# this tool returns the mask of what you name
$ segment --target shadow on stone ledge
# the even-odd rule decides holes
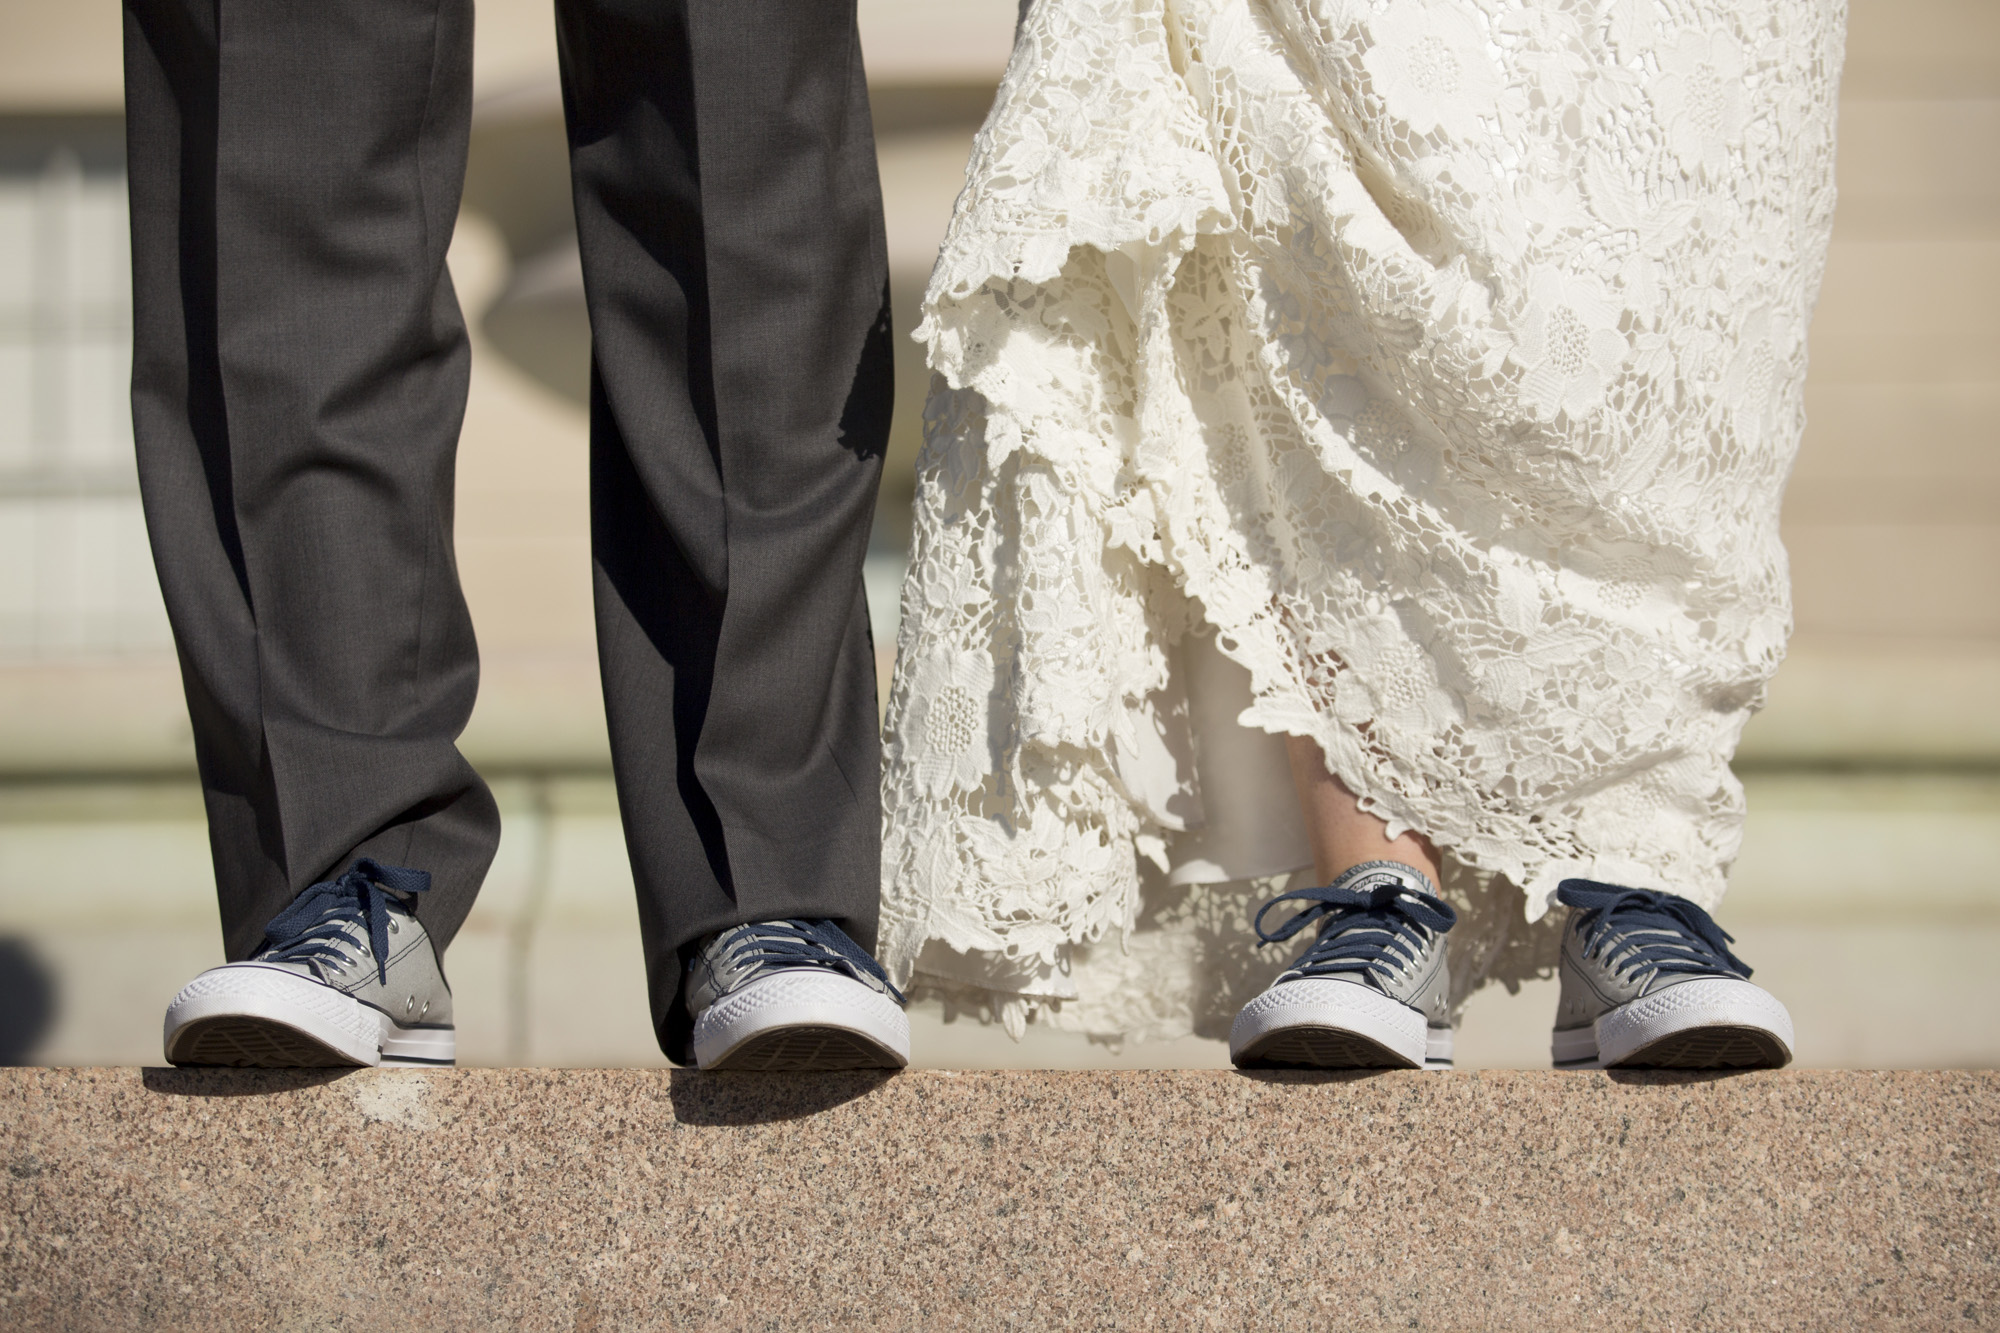
[[[1770,1071],[1745,1068],[1736,1068],[1705,1070],[1682,1070],[1658,1068],[1614,1068],[1601,1071],[1611,1082],[1635,1086],[1677,1086],[1701,1083],[1712,1083]]]
[[[149,1092],[176,1097],[243,1097],[268,1095],[321,1086],[359,1071],[354,1067],[307,1069],[269,1069],[148,1067],[142,1070],[143,1085]]]
[[[687,1125],[744,1126],[805,1119],[864,1097],[883,1087],[895,1074],[884,1070],[804,1074],[752,1073],[704,1073],[689,1069],[666,1070],[669,1095],[676,1120]],[[142,1084],[149,1093],[176,1098],[239,1098],[275,1095],[321,1087],[362,1071],[356,1068],[283,1069],[147,1067],[141,1071]],[[504,1072],[561,1077],[561,1071],[535,1070],[499,1071],[462,1071],[438,1070],[438,1074],[469,1073],[488,1075]]]
[[[1412,1071],[1383,1068],[1328,1070],[1283,1067],[1251,1068],[1235,1068],[1234,1076],[1256,1082],[1283,1085],[1313,1085],[1358,1082],[1394,1073],[1407,1073]]]
[[[720,1126],[760,1124],[803,1119],[866,1096],[896,1077],[893,1071],[879,1070],[811,1074],[751,1073],[705,1073],[687,1068],[671,1071],[670,1096],[676,1120],[684,1124]]]
[[[0,937],[0,1065],[12,1066],[28,1063],[52,1026],[55,1014],[55,981],[49,969],[26,941],[15,937]]]

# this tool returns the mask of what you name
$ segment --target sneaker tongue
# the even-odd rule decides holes
[[[1437,896],[1437,888],[1421,871],[1398,862],[1386,861],[1375,861],[1360,864],[1351,868],[1336,879],[1330,887],[1360,892],[1371,892],[1379,888],[1405,890]]]

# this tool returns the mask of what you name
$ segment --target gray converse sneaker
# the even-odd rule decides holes
[[[1560,963],[1561,993],[1551,1052],[1556,1067],[1752,1068],[1784,1066],[1793,1057],[1793,1026],[1788,1012],[1777,999],[1748,980],[1752,970],[1727,948],[1734,941],[1698,905],[1674,895],[1569,879],[1558,885],[1557,899],[1572,909],[1564,934]]]
[[[250,959],[205,971],[180,991],[166,1011],[165,1058],[173,1064],[282,1067],[409,1065],[450,1066],[456,1059],[451,997],[430,938],[410,911],[409,898],[428,889],[431,876],[422,871],[381,865],[364,857],[337,879],[312,885],[266,927],[267,945]]]
[[[909,1061],[910,1033],[902,997],[879,964],[830,921],[795,919],[747,924],[722,931],[703,944],[688,971],[683,1000],[694,1019],[692,1040],[697,1067],[704,1069],[812,1071],[904,1067]]]
[[[1283,1066],[1325,1068],[1449,1066],[1452,1057],[1448,973],[1444,937],[1457,918],[1424,874],[1398,862],[1374,861],[1352,867],[1328,887],[1288,892],[1262,905],[1254,924],[1263,943],[1286,941],[1315,920],[1320,922],[1316,940],[1283,975],[1239,1012],[1230,1035],[1232,1061],[1243,1067]],[[1273,907],[1290,899],[1313,903],[1272,932],[1265,931],[1262,918]]]

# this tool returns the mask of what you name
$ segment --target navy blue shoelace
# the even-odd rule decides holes
[[[1252,925],[1264,944],[1287,941],[1308,925],[1320,921],[1319,935],[1288,970],[1288,974],[1307,977],[1362,971],[1386,978],[1414,964],[1427,943],[1423,931],[1447,932],[1457,921],[1453,907],[1433,895],[1407,888],[1383,886],[1364,891],[1328,887],[1294,890],[1270,899],[1260,908]],[[1311,904],[1270,932],[1264,928],[1264,917],[1275,905],[1294,900]]]
[[[858,979],[865,975],[878,979],[899,1004],[907,1003],[902,993],[891,983],[884,968],[829,920],[791,919],[757,924],[747,940],[733,946],[732,954],[743,962],[780,968],[807,966],[827,967],[850,971]]]
[[[350,941],[344,927],[365,923],[380,979],[385,984],[388,951],[389,894],[419,894],[429,889],[431,875],[421,870],[383,865],[370,858],[360,858],[340,877],[311,885],[266,927],[267,946],[259,958],[307,963],[324,976],[323,963],[345,964],[347,955],[343,947]]]
[[[1632,889],[1574,878],[1560,882],[1556,900],[1581,912],[1578,922],[1588,956],[1596,956],[1609,945],[1615,953],[1607,962],[1621,976],[1648,967],[1662,973],[1691,974],[1729,973],[1748,979],[1753,970],[1728,949],[1734,941],[1703,909],[1685,898],[1662,892]]]

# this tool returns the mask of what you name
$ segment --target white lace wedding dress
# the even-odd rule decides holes
[[[1552,962],[1553,931],[1540,924],[1557,882],[1572,874],[1717,902],[1739,841],[1744,799],[1728,760],[1785,647],[1790,601],[1777,512],[1801,428],[1807,330],[1829,235],[1842,0],[1035,0],[972,160],[919,330],[935,367],[886,747],[883,956],[898,977],[1019,1028],[1031,1016],[1112,1039],[1217,1034],[1284,961],[1253,950],[1247,911],[1308,859],[1285,767],[1283,734],[1314,737],[1343,781],[1395,830],[1420,829],[1447,855],[1457,999],[1484,980],[1517,981]]]

